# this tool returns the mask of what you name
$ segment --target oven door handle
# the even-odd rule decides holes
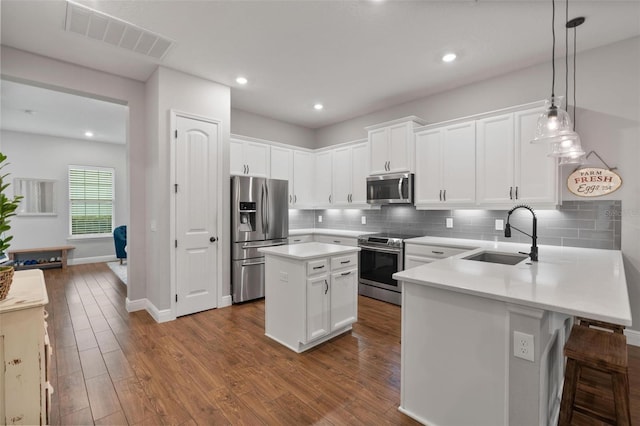
[[[392,249],[383,248],[377,247],[364,246],[360,246],[361,250],[375,251],[380,252],[395,254],[401,254],[402,250]]]

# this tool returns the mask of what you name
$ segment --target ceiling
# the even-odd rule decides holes
[[[144,82],[159,64],[231,86],[231,107],[315,129],[391,106],[549,60],[551,55],[551,2],[547,0],[439,1],[364,0],[358,1],[241,1],[237,0],[205,1],[170,0],[132,1],[85,0],[80,3],[170,39],[175,42],[161,61],[65,30],[66,2],[58,0],[1,0],[1,42],[5,45],[139,80]],[[584,50],[640,35],[640,1],[576,1],[570,3],[570,17],[585,16],[588,20],[578,31],[578,48]],[[558,0],[556,7],[558,44],[556,54],[564,56],[564,2]],[[457,53],[459,59],[446,65],[439,59],[448,50]],[[239,75],[247,76],[249,83],[240,87],[234,80]],[[319,112],[312,108],[315,102],[322,102],[325,108]]]

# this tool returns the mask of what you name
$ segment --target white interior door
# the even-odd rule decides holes
[[[216,279],[218,269],[217,258],[218,242],[217,215],[218,185],[217,178],[218,124],[177,116],[176,125],[177,130],[176,143],[176,246],[176,317],[217,307]]]

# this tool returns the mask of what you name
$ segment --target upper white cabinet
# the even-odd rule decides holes
[[[530,143],[534,136],[537,118],[543,109],[536,108],[484,118],[477,121],[477,186],[478,204],[483,206],[506,207],[524,203],[540,206],[548,205],[553,206],[557,204],[557,169],[556,160],[547,156],[549,144],[534,144]]]
[[[314,189],[315,165],[315,158],[313,153],[304,151],[294,150],[293,155],[293,180],[292,207],[303,208],[309,208],[314,207],[315,202]]]
[[[293,169],[293,150],[273,145],[271,148],[271,178],[275,179],[288,180],[288,193],[289,191],[288,202],[290,207],[294,205],[293,198],[293,180],[294,176]]]
[[[412,172],[414,169],[414,134],[413,129],[417,126],[426,124],[426,122],[415,116],[411,116],[402,119],[367,127],[370,150],[370,174],[382,174],[396,172]]]
[[[333,152],[332,150],[315,153],[315,184],[316,206],[319,207],[331,207],[333,202],[332,187],[332,183],[335,179],[333,163]]]
[[[469,207],[474,205],[475,201],[475,120],[438,127],[430,127],[416,133],[416,156],[415,199],[416,208],[441,208],[445,205],[461,207]]]
[[[255,142],[230,139],[230,175],[243,175],[259,177],[269,177],[270,159],[270,146],[266,144]]]
[[[366,200],[366,178],[369,174],[368,159],[368,148],[367,143],[359,143],[359,144],[337,148],[333,152],[333,205],[337,207],[368,207]]]

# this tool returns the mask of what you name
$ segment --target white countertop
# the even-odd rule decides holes
[[[302,244],[284,245],[257,249],[259,252],[263,253],[267,256],[271,255],[301,260],[305,260],[320,257],[324,257],[361,251],[360,248],[356,247],[322,243],[316,242],[300,243]]]
[[[334,229],[312,228],[306,228],[304,229],[289,229],[289,236],[306,235],[327,235],[345,237],[352,237],[356,238],[361,235],[376,233],[375,232],[361,231],[340,230]]]
[[[479,247],[464,253],[394,274],[395,279],[411,283],[431,286],[527,306],[630,326],[632,322],[629,299],[621,251],[539,245],[539,262],[532,262],[528,259],[513,266],[462,259],[484,250],[513,253],[530,251],[530,244],[524,244],[432,237],[421,237],[405,240],[410,244]]]

